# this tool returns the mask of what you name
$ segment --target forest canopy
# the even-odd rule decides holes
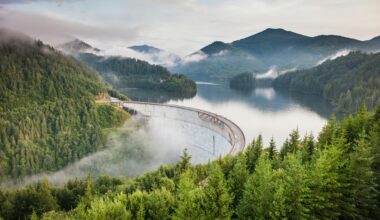
[[[234,156],[229,155],[207,163],[194,166],[191,162],[191,157],[185,149],[180,161],[173,165],[163,165],[158,170],[133,178],[103,176],[96,179],[90,177],[83,180],[74,179],[59,187],[49,185],[47,180],[15,190],[0,190],[0,218],[9,219],[39,218],[46,219],[378,219],[380,199],[380,108],[374,113],[368,113],[365,106],[353,116],[344,118],[340,124],[333,116],[316,138],[311,133],[301,137],[298,130],[294,130],[285,141],[281,148],[276,148],[276,144],[272,139],[268,146],[264,146],[261,135],[251,142],[244,151]]]
[[[313,94],[321,96],[333,106],[337,112],[344,113],[350,113],[358,110],[363,102],[370,109],[374,109],[380,102],[380,53],[374,54],[367,54],[359,52],[352,52],[348,55],[333,60],[329,60],[314,68],[296,71],[287,73],[276,78],[273,84],[275,88],[289,90],[292,92]]]
[[[119,57],[103,57],[88,53],[83,53],[79,55],[79,59],[99,72],[104,80],[119,89],[128,87],[158,90],[180,94],[186,97],[193,97],[196,93],[196,85],[194,81],[183,75],[173,74],[169,72],[166,68],[158,65],[152,65],[147,62],[131,58]]]
[[[107,96],[109,92],[122,98],[119,93],[109,88],[102,82],[97,73],[70,57],[63,55],[40,41],[35,41],[26,37],[4,36],[4,41],[0,42],[0,176],[0,181],[12,178],[13,179],[45,171],[55,171],[89,154],[105,147],[105,140],[104,129],[120,125],[129,117],[127,113],[112,106],[95,104],[96,96]]]

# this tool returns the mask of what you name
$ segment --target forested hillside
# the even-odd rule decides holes
[[[252,73],[243,73],[235,75],[233,78],[230,79],[230,85],[229,83],[230,88],[236,89],[239,90],[248,91],[252,90],[255,86],[255,78],[254,78]]]
[[[85,54],[80,54],[79,59],[83,61],[83,62],[97,70],[102,76],[105,81],[117,88],[124,88],[129,87],[150,89],[157,90],[161,90],[169,92],[173,92],[187,96],[194,96],[196,92],[196,86],[195,82],[182,75],[171,74],[166,68],[158,65],[152,65],[144,61],[131,58],[117,57],[105,57],[94,55],[95,54],[83,53]]]
[[[129,114],[108,105],[100,105],[94,103],[97,96],[106,96],[108,91],[117,96],[117,92],[109,90],[101,81],[96,72],[91,70],[72,58],[65,56],[39,41],[34,41],[25,36],[10,35],[4,31],[0,31],[0,54],[0,181],[7,179],[21,177],[39,172],[56,170],[90,153],[105,147],[105,140],[104,129],[119,125],[125,121]]]
[[[261,136],[248,145],[245,151],[235,156],[227,156],[205,164],[195,166],[191,165],[191,158],[185,151],[180,161],[174,165],[161,167],[156,171],[131,179],[104,176],[97,179],[75,180],[69,181],[62,187],[50,187],[46,179],[36,185],[17,190],[0,190],[0,216],[6,219],[42,218],[43,219],[250,219],[378,219],[380,212],[380,199],[379,195],[380,177],[380,107],[375,114],[369,113],[363,107],[355,116],[346,118],[339,124],[333,117],[315,140],[311,133],[301,138],[297,130],[293,131],[280,150],[276,150],[276,145],[272,140],[269,146],[264,147]]]
[[[361,103],[365,103],[370,110],[380,103],[380,53],[374,54],[366,54],[359,52],[352,52],[349,55],[325,62],[319,66],[309,69],[295,71],[280,76],[275,80],[273,85],[279,89],[285,89],[299,93],[308,93],[323,96],[338,112],[347,113],[355,111],[360,107]]]
[[[310,68],[318,64],[322,61],[328,58],[334,57],[338,54],[350,51],[376,52],[380,50],[380,42],[378,37],[371,40],[363,41],[336,35],[321,35],[312,37],[281,29],[270,28],[245,38],[228,43],[217,41],[202,48],[201,50],[206,56],[198,62],[193,62],[185,63],[174,68],[178,72],[188,75],[194,79],[200,80],[225,81],[238,72],[247,72],[260,73],[265,72],[274,67],[283,70],[295,68]]]

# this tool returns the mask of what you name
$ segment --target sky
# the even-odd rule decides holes
[[[363,40],[367,40],[380,35],[380,0],[235,0],[0,0],[0,28],[6,28],[19,31],[54,45],[76,38],[81,39],[101,49],[124,47],[140,44],[148,44],[182,55],[189,54],[216,40],[229,42],[249,36],[268,28],[281,28],[310,36],[325,34],[334,34]]]

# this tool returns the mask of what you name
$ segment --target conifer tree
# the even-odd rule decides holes
[[[247,166],[250,173],[252,173],[254,172],[257,161],[259,158],[262,152],[263,147],[262,144],[262,137],[260,134],[257,139],[254,141],[252,141],[251,145],[247,148],[246,152],[247,158]]]
[[[243,196],[244,186],[249,175],[246,162],[246,155],[244,154],[239,154],[237,157],[236,163],[235,164],[229,175],[228,181],[227,181],[230,191],[231,191],[234,198],[233,203],[233,208],[237,206],[238,202],[242,197]]]
[[[195,185],[191,175],[191,172],[188,170],[180,176],[178,188],[176,196],[177,197],[176,202],[176,206],[174,215],[172,219],[179,220],[203,219],[204,219],[206,210],[202,209],[201,205],[205,199],[204,191]]]
[[[262,220],[270,218],[270,208],[273,201],[275,190],[275,186],[273,182],[274,176],[270,161],[264,158],[260,158],[258,162],[255,172],[249,177],[245,185],[245,188],[242,199],[240,201],[237,208],[237,214],[240,219],[262,219]]]
[[[224,179],[222,171],[219,165],[217,164],[212,167],[210,175],[207,180],[208,180],[204,189],[205,198],[203,204],[204,210],[208,210],[205,213],[205,219],[230,219],[231,215],[232,215],[231,206],[233,198],[229,193],[226,182]]]
[[[274,140],[273,137],[272,137],[270,141],[270,144],[268,150],[268,159],[273,160],[276,154],[276,145]]]
[[[346,217],[357,219],[365,219],[370,218],[370,215],[376,207],[376,196],[375,179],[374,174],[372,170],[372,163],[373,159],[366,138],[366,136],[363,132],[359,137],[355,147],[355,151],[351,153],[349,159],[350,161],[348,166],[350,181],[350,189],[351,187],[350,196],[354,206],[352,210],[354,210],[351,216]]]

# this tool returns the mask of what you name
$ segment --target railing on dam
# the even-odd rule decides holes
[[[146,116],[155,117],[159,117],[182,121],[188,123],[195,124],[209,129],[217,133],[227,140],[231,146],[229,153],[233,155],[239,152],[244,149],[245,145],[245,138],[244,134],[240,128],[235,123],[224,117],[213,113],[198,109],[189,107],[175,105],[155,103],[130,101],[120,102],[119,100],[113,99],[112,103],[116,104],[122,107],[129,112],[133,114],[140,113]]]

